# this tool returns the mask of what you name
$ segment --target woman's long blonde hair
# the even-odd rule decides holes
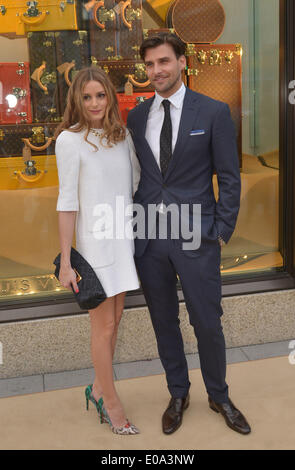
[[[103,120],[103,131],[100,137],[100,143],[105,138],[109,147],[125,139],[126,135],[126,129],[120,113],[115,88],[106,73],[98,67],[93,66],[80,70],[75,76],[73,82],[68,91],[66,108],[64,113],[63,120],[56,130],[55,135],[55,139],[64,130],[68,130],[72,132],[79,132],[83,129],[86,129],[85,140],[97,149],[96,146],[87,140],[91,127],[92,127],[84,107],[83,96],[83,91],[86,84],[90,81],[98,81],[104,88],[107,98],[107,105],[104,119]]]

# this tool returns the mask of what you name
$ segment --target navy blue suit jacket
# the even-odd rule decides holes
[[[137,191],[134,196],[134,202],[142,204],[147,213],[148,204],[160,204],[162,200],[166,206],[170,204],[189,204],[192,215],[193,204],[201,204],[201,233],[202,241],[218,239],[219,234],[226,243],[231,237],[235,227],[240,205],[240,194],[241,186],[236,134],[228,105],[186,88],[177,141],[168,169],[163,178],[161,172],[145,136],[148,114],[154,98],[147,100],[129,112],[127,126],[130,129],[141,168],[141,176]],[[135,256],[141,256],[148,244],[147,233],[145,239],[135,239]],[[214,169],[217,175],[219,190],[218,202],[215,200],[212,181]],[[192,136],[192,131],[205,131]],[[184,251],[189,256],[193,256],[194,252]]]

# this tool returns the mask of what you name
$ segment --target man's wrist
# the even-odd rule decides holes
[[[220,244],[220,246],[223,246],[225,243],[223,239],[219,234],[218,236],[218,240]]]

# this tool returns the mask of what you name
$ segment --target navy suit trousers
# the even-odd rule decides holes
[[[190,388],[190,384],[179,318],[179,304],[176,285],[178,275],[181,283],[190,322],[194,330],[197,341],[202,375],[208,395],[216,402],[228,402],[228,387],[225,380],[226,367],[225,343],[221,321],[221,317],[223,313],[221,305],[220,246],[218,240],[202,240],[200,248],[190,256],[185,255],[179,242],[170,238],[168,232],[168,239],[154,239],[150,240],[143,255],[135,258],[136,265],[156,336],[159,354],[163,366],[166,373],[168,388],[172,397],[177,398],[182,398],[186,396]]]

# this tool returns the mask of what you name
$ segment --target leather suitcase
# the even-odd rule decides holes
[[[91,49],[91,54],[101,60],[139,60],[139,48],[143,39],[142,24],[142,0],[126,0],[122,1],[116,0],[102,0],[95,3],[92,11],[92,19],[90,27]]]
[[[118,14],[113,8],[116,4],[115,0],[103,0],[105,1],[100,1],[95,4],[92,10],[92,17],[90,25],[90,33],[91,55],[100,59],[98,60],[114,60],[119,58],[119,51],[120,47],[116,40],[117,18]],[[117,11],[121,11],[118,8],[117,6]]]
[[[140,104],[145,100],[151,98],[154,94],[154,92],[144,92],[142,93],[134,93],[131,95],[127,95],[124,93],[118,93],[117,96],[121,115],[126,125],[129,111],[135,107]]]
[[[213,43],[220,37],[224,29],[225,23],[225,13],[222,5],[219,0],[175,0],[170,6],[167,13],[166,24],[170,27],[175,29],[175,33],[186,43]]]
[[[135,92],[146,91],[153,91],[153,87],[151,86],[150,82],[147,77],[146,73],[145,64],[141,61],[98,61],[95,57],[91,57],[92,63],[93,65],[101,67],[108,74],[114,85],[118,93],[125,92],[125,86],[128,81],[133,85],[133,89]]]
[[[7,190],[30,189],[41,188],[52,186],[58,186],[58,177],[56,163],[56,155],[50,155],[42,156],[38,155],[32,160],[25,162],[23,157],[19,156],[12,158],[0,158],[0,191]]]
[[[146,39],[153,36],[157,35],[160,33],[175,33],[175,30],[172,28],[160,28],[158,29],[144,29],[143,32],[143,38]]]
[[[58,124],[41,123],[39,124],[0,125],[0,157],[16,157],[22,154],[23,147],[25,142],[31,149],[31,152],[33,157],[37,155],[49,155],[55,153],[55,147],[54,134]]]
[[[142,0],[126,0],[122,6],[121,10],[121,14],[119,17],[119,36],[120,50],[119,54],[123,59],[127,60],[140,60],[139,52],[140,46],[143,40],[142,11]]]
[[[63,114],[66,106],[66,99],[69,87],[71,84],[75,74],[81,69],[90,65],[90,57],[88,33],[87,31],[62,31],[55,33],[56,52],[57,62],[57,76],[59,92],[60,113]]]
[[[83,25],[81,23],[82,12],[84,7],[80,0],[36,0],[32,1],[20,0],[1,0],[0,7],[0,13],[1,17],[0,26],[0,33],[14,33],[21,36],[31,31],[76,30]]]
[[[209,96],[214,99],[227,103],[229,106],[236,130],[238,149],[240,161],[240,167],[242,167],[242,67],[241,62],[242,52],[242,48],[240,44],[220,45],[222,44],[210,45],[206,44],[202,45],[191,44],[187,46],[187,60],[188,66],[186,71],[189,88],[193,90]]]
[[[20,62],[18,63],[0,63],[0,124],[10,124],[31,123],[32,121],[30,85],[30,76],[29,63]]]
[[[61,114],[59,104],[59,96],[57,82],[57,64],[56,51],[55,36],[54,32],[32,32],[28,34],[28,43],[30,64],[31,82],[31,90],[33,113],[33,122],[57,122],[61,120]]]

